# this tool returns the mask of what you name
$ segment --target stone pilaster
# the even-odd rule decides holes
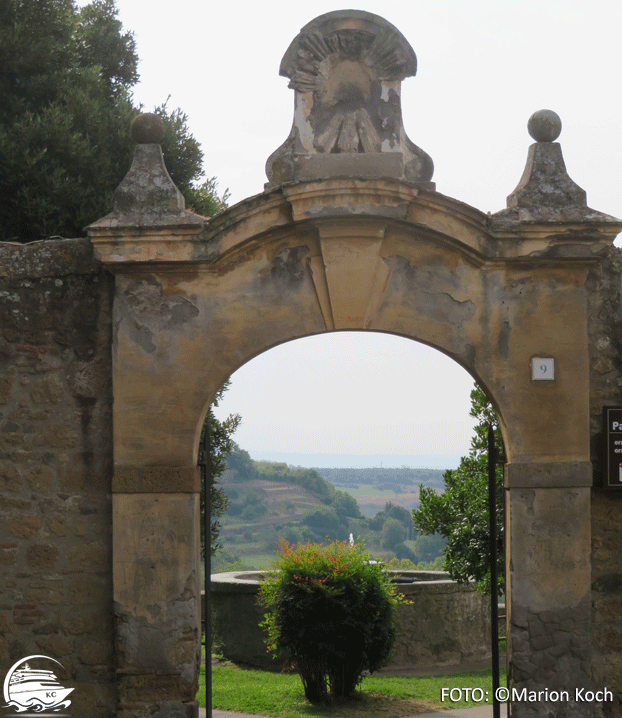
[[[168,492],[152,493],[141,491],[142,484],[137,484],[135,493],[114,493],[113,498],[113,577],[119,702],[118,717],[123,718],[149,716],[178,716],[182,718],[193,718],[198,715],[198,705],[195,700],[200,658],[200,597],[199,493]],[[168,468],[169,478],[168,485],[174,488],[179,481],[178,467]],[[157,473],[164,483],[167,469],[160,467]],[[136,471],[138,477],[145,472]]]
[[[593,704],[577,700],[576,690],[592,690],[590,658],[591,565],[590,556],[591,523],[590,518],[591,466],[590,462],[510,464],[506,467],[507,510],[507,528],[511,551],[507,565],[508,593],[508,643],[509,681],[513,699],[511,710],[511,718],[528,718],[545,715],[560,718],[592,715]],[[568,691],[567,700],[561,692]]]

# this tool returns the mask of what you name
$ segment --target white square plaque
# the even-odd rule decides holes
[[[537,357],[532,359],[532,380],[540,380],[549,381],[554,380],[555,364],[554,358],[541,358]]]

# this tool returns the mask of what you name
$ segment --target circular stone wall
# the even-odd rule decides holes
[[[490,598],[480,596],[472,586],[463,586],[449,579],[445,572],[417,571],[392,571],[399,590],[412,603],[398,607],[397,617],[398,631],[392,660],[385,670],[415,670],[419,672],[428,668],[474,664],[490,659]],[[281,670],[281,663],[266,652],[265,633],[258,625],[263,620],[264,608],[257,602],[258,588],[263,573],[257,571],[214,574],[211,578],[211,595],[215,642],[221,649],[224,656],[233,661],[266,669]]]

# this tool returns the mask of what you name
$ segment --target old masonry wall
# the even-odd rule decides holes
[[[111,718],[116,711],[111,549],[112,405],[111,380],[111,329],[112,277],[95,264],[89,239],[39,241],[28,245],[0,243],[0,555],[0,662],[2,678],[15,662],[27,656],[41,654],[57,659],[66,670],[66,685],[73,686],[71,710],[73,715]]]
[[[592,525],[592,676],[595,687],[608,687],[613,692],[613,701],[595,707],[595,715],[610,718],[620,718],[622,712],[622,491],[603,487],[603,469],[604,443],[602,406],[622,406],[622,304],[621,289],[622,267],[622,250],[613,246],[599,264],[590,273],[587,287],[590,336],[590,397],[591,457],[594,467],[594,482],[591,507]]]
[[[63,663],[74,690],[71,709],[77,714],[108,718],[116,713],[116,700],[111,555],[112,400],[111,387],[111,308],[114,280],[94,262],[89,239],[40,241],[29,245],[0,243],[0,662],[3,675],[13,663],[28,655],[46,654]],[[594,686],[607,686],[614,694],[613,702],[594,706],[597,718],[618,718],[622,713],[622,493],[602,487],[602,406],[622,404],[622,317],[621,302],[622,250],[613,247],[590,272],[587,288],[590,338],[591,425],[594,484],[592,491],[592,627],[591,663]],[[562,648],[564,629],[561,625],[554,650]],[[568,651],[572,648],[572,635],[568,633]]]

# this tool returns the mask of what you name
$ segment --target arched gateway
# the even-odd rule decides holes
[[[593,688],[591,657],[591,506],[589,278],[620,230],[620,222],[586,207],[585,193],[566,175],[553,113],[538,113],[529,128],[534,138],[525,172],[505,211],[491,216],[434,191],[431,158],[407,138],[401,121],[400,82],[416,72],[416,56],[402,35],[381,17],[347,10],[322,16],[305,26],[286,53],[281,68],[295,91],[294,124],[289,139],[269,158],[267,191],[240,203],[210,221],[188,212],[164,168],[156,130],[143,118],[135,129],[138,143],[134,165],[117,192],[114,212],[88,228],[98,258],[115,276],[113,339],[114,447],[113,508],[113,574],[120,716],[166,704],[179,715],[193,715],[196,675],[199,575],[199,484],[196,466],[200,427],[214,392],[239,366],[265,350],[292,339],[336,330],[364,330],[393,333],[429,344],[455,359],[475,377],[493,401],[501,422],[507,454],[505,481],[507,494],[509,662],[513,686],[533,690],[571,690],[572,702],[514,702],[512,715],[592,715],[595,705],[575,701],[574,688]]]

